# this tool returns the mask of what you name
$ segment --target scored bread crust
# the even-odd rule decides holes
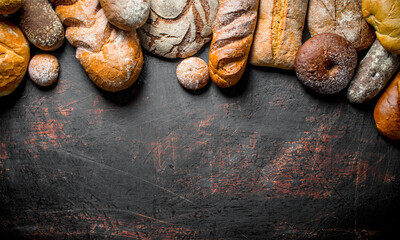
[[[294,60],[298,50],[302,44],[302,36],[307,10],[308,0],[260,0],[260,6],[257,27],[254,36],[254,42],[251,51],[249,60],[252,65],[261,66],[282,68],[283,69],[294,69]]]
[[[222,88],[227,88],[236,85],[242,76],[244,72],[253,39],[253,36],[257,20],[258,0],[221,0],[216,19],[213,26],[213,39],[211,43],[209,55],[209,65],[210,77],[216,85]]]
[[[28,66],[30,55],[30,51],[29,44],[22,32],[18,27],[13,24],[9,22],[4,20],[0,20],[0,97],[8,95],[15,90],[22,80],[26,72]]]
[[[112,25],[108,21],[98,0],[54,0],[52,1],[56,8],[56,13],[66,27],[67,25],[66,36],[67,39],[73,46],[77,47],[76,56],[92,81],[99,87],[107,91],[114,92],[123,90],[131,86],[139,77],[143,64],[143,55],[140,46],[140,42],[135,30],[131,31],[123,31]]]
[[[150,5],[151,6],[150,15],[147,21],[138,31],[141,41],[143,47],[150,52],[158,56],[168,58],[185,58],[193,55],[199,51],[204,45],[211,40],[212,30],[212,25],[215,18],[218,7],[218,0],[151,0]]]
[[[395,140],[400,140],[400,73],[398,73],[387,88],[378,101],[375,107],[374,112],[374,117],[376,125],[380,133],[390,139]]]
[[[361,10],[361,0],[342,0],[338,1],[332,0],[310,0],[307,20],[310,33],[313,36],[323,33],[334,33],[345,38],[347,40],[351,42],[358,52],[359,51],[367,48],[374,42],[375,36],[373,30],[364,19]]]

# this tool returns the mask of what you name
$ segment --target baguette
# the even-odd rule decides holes
[[[384,87],[391,78],[400,64],[400,56],[389,52],[384,49],[378,40],[376,40],[372,46],[365,57],[360,63],[356,71],[356,74],[349,86],[347,93],[347,97],[350,102],[355,103],[364,103],[370,100],[376,96]]]
[[[225,88],[233,86],[239,81],[244,72],[252,42],[257,19],[258,0],[221,0],[217,16],[213,28],[213,39],[210,47],[209,58],[209,66],[210,76],[214,83],[221,88]]]
[[[119,29],[109,23],[103,10],[100,5],[98,0],[54,0],[52,1],[56,6],[56,13],[67,27],[66,34],[66,38],[73,46],[77,47],[76,56],[92,81],[99,87],[107,91],[114,92],[123,90],[131,86],[137,79],[141,71],[143,64],[143,57],[138,36],[135,30],[127,32]]]
[[[274,67],[285,69],[294,69],[294,60],[298,50],[302,43],[302,36],[307,9],[308,0],[260,0],[259,18],[254,36],[254,42],[252,47],[249,61],[252,65]]]
[[[374,41],[375,37],[373,30],[363,18],[361,7],[361,0],[310,0],[308,15],[308,27],[312,37],[325,32],[334,33],[343,37],[347,40],[351,42],[357,51],[368,48]]]

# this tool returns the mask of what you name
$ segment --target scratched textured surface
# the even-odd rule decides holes
[[[387,237],[398,225],[396,221],[400,213],[400,145],[381,137],[375,128],[372,114],[375,101],[365,106],[355,107],[347,102],[343,93],[330,97],[318,96],[304,89],[292,71],[249,67],[239,85],[232,89],[222,90],[211,84],[199,92],[188,92],[179,85],[175,76],[175,69],[179,61],[159,59],[145,52],[145,65],[139,80],[133,87],[121,93],[113,94],[102,91],[92,84],[74,57],[75,49],[67,44],[54,54],[60,59],[61,75],[56,86],[50,89],[39,89],[27,77],[13,95],[0,99],[0,239],[74,239],[78,238],[139,239],[378,239]],[[208,61],[207,47],[198,55]],[[38,53],[38,49],[32,49],[32,54]]]

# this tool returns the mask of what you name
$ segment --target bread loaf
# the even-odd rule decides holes
[[[29,61],[30,54],[29,43],[25,38],[22,32],[18,27],[11,23],[0,19],[0,97],[8,95],[14,91],[20,83],[24,76],[26,72]]]
[[[253,39],[257,18],[258,0],[221,0],[217,16],[213,28],[213,39],[210,47],[209,58],[209,66],[210,76],[214,83],[221,88],[225,88],[233,86],[239,81],[243,74],[246,66],[248,57]]]
[[[362,13],[365,19],[374,27],[376,31],[376,35],[382,45],[386,50],[395,54],[400,54],[400,0],[362,0]]]
[[[260,0],[260,6],[257,27],[254,36],[254,42],[252,47],[249,61],[253,65],[274,67],[286,69],[294,69],[294,60],[298,50],[302,43],[302,36],[307,9],[308,0]]]
[[[351,42],[357,51],[367,48],[372,44],[375,38],[373,30],[363,18],[361,10],[361,0],[310,0],[308,15],[308,27],[312,37],[315,35],[328,32],[337,34],[343,37],[347,40]]]
[[[127,31],[131,31],[136,29],[142,26],[146,21],[149,15],[150,9],[150,0],[100,0],[100,3],[110,23],[119,28]]]
[[[103,10],[100,5],[98,0],[57,0],[52,2],[57,6],[56,11],[65,26],[67,26],[66,35],[67,40],[74,46],[77,47],[76,56],[88,74],[90,79],[99,87],[107,91],[116,92],[127,88],[133,84],[137,79],[141,71],[143,64],[143,57],[138,36],[135,30],[129,32],[118,29],[109,23]]]
[[[20,0],[0,0],[0,14],[1,14],[5,15],[14,13],[21,7],[22,1]]]
[[[63,44],[64,40],[64,29],[62,24],[60,20],[57,16],[49,2],[46,0],[22,0],[22,5],[21,10],[20,21],[19,25],[21,29],[29,41],[34,45],[40,49],[50,51],[55,50]]]
[[[142,28],[138,30],[142,45],[145,49],[158,56],[169,58],[184,58],[193,55],[199,51],[204,44],[210,41],[212,32],[212,24],[215,18],[218,7],[218,0],[151,0],[151,9],[149,18]]]
[[[351,82],[347,93],[347,97],[350,102],[355,103],[363,103],[368,101],[375,97],[384,87],[387,83],[392,77],[398,67],[400,63],[400,56],[395,54],[390,53],[383,48],[378,40],[376,40],[364,58],[360,63],[356,71],[356,75]]]
[[[399,72],[395,78],[392,81],[388,87],[382,95],[376,105],[374,112],[374,117],[376,125],[380,133],[390,139],[395,140],[400,140],[400,73]]]

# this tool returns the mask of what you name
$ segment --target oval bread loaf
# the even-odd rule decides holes
[[[242,76],[246,66],[248,57],[253,40],[253,36],[257,20],[258,0],[221,0],[217,16],[213,28],[213,39],[210,47],[209,58],[209,65],[210,77],[216,85],[222,88],[227,88],[236,85]]]
[[[64,40],[64,30],[63,25],[50,4],[47,0],[22,0],[22,5],[21,10],[20,21],[19,25],[21,29],[29,41],[30,42],[37,47],[43,50],[50,51],[56,50],[58,48],[63,44]]]
[[[22,3],[22,1],[20,0],[0,0],[0,14],[6,15],[14,13],[21,7]]]
[[[347,92],[347,97],[350,102],[355,103],[364,103],[375,97],[385,86],[392,77],[400,63],[400,56],[389,52],[384,49],[378,40],[376,40],[366,55],[357,68],[355,76],[351,82]]]
[[[400,73],[399,72],[395,78],[392,81],[387,88],[378,101],[375,107],[374,113],[374,117],[376,125],[380,133],[390,139],[395,140],[400,140]]]
[[[20,83],[24,76],[26,72],[29,61],[30,55],[30,51],[29,44],[22,32],[18,27],[11,23],[0,19],[0,97],[8,95],[14,91]]]
[[[76,56],[84,68],[91,80],[99,87],[104,90],[114,92],[123,90],[131,86],[138,78],[143,65],[143,57],[138,37],[135,30],[131,31],[124,31],[117,28],[109,23],[98,0],[52,0],[56,7],[56,13],[67,27],[66,34],[67,39],[73,46],[77,47]]]
[[[332,0],[310,0],[308,14],[308,26],[311,36],[324,33],[334,33],[345,38],[347,40],[351,42],[357,51],[368,48],[373,42],[375,38],[373,30],[363,18],[361,10],[361,0],[342,0],[338,1]]]
[[[150,0],[100,0],[100,3],[110,23],[119,28],[128,31],[134,30],[142,26],[146,21],[149,15],[150,9]]]
[[[211,40],[212,30],[212,24],[215,18],[218,7],[218,0],[151,0],[151,9],[149,18],[145,24],[138,31],[141,41],[143,47],[150,52],[158,56],[169,58],[185,58],[193,55],[199,51],[203,45]]]

